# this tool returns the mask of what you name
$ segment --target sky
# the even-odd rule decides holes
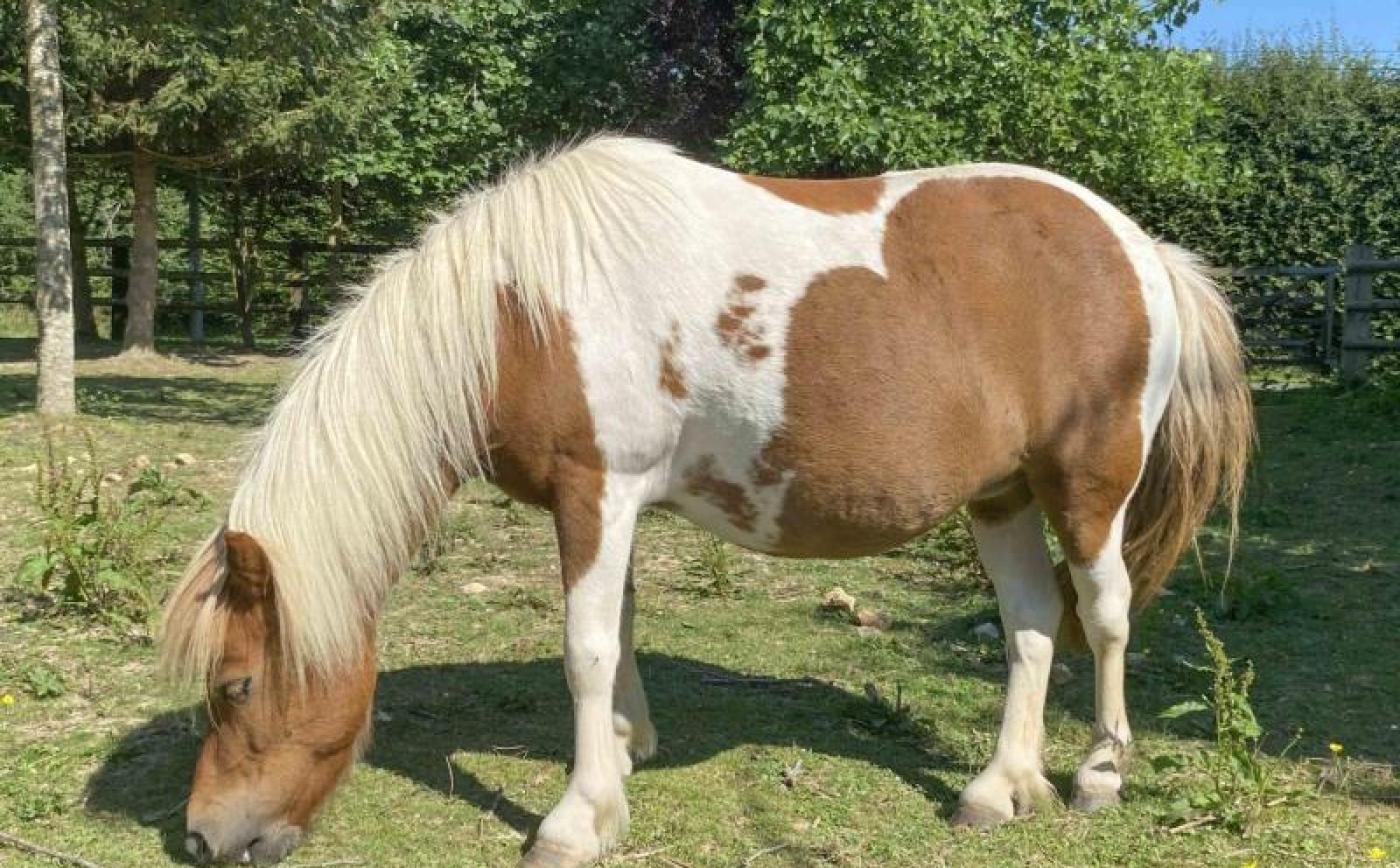
[[[1174,44],[1191,47],[1206,45],[1223,45],[1228,48],[1250,34],[1271,36],[1328,33],[1335,27],[1350,48],[1368,48],[1389,59],[1400,59],[1400,0],[1202,0],[1200,11],[1171,39]]]

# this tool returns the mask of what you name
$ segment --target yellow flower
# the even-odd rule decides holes
[[[1259,868],[1259,864],[1257,859],[1252,859],[1244,864],[1241,868]]]
[[[1387,851],[1378,846],[1373,846],[1368,852],[1368,856],[1371,861],[1380,861],[1387,856]]]
[[[6,693],[0,696],[0,705],[9,706],[15,704],[15,698],[12,694]]]
[[[1328,747],[1332,754],[1339,755],[1342,753],[1344,748],[1342,744],[1338,742],[1330,742]]]

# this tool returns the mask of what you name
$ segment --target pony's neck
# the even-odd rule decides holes
[[[291,665],[325,671],[357,663],[368,625],[375,620],[389,585],[406,567],[461,476],[480,472],[486,438],[486,398],[496,381],[502,309],[540,340],[557,328],[556,312],[568,308],[563,294],[611,283],[610,269],[647,248],[640,227],[674,224],[684,212],[672,181],[680,160],[666,147],[638,140],[600,139],[517,170],[498,185],[471,197],[428,229],[417,249],[386,260],[374,277],[314,340],[296,378],[264,429],[230,508],[229,528],[254,534],[272,560],[285,655]]]
[[[484,383],[481,353],[494,351],[494,311],[481,310],[472,294],[456,291],[442,228],[437,226],[419,249],[388,262],[361,294],[313,343],[296,377],[262,433],[230,507],[229,528],[249,532],[265,547],[272,562],[289,663],[325,670],[358,662],[368,625],[376,618],[388,587],[406,567],[463,473],[471,472],[482,439]]]

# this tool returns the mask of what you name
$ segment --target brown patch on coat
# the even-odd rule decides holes
[[[661,354],[659,384],[663,390],[678,400],[686,398],[688,394],[688,390],[677,362],[680,338],[679,325],[673,323],[670,336],[661,348]]]
[[[763,278],[750,274],[741,274],[735,278],[735,287],[741,294],[748,294],[760,291],[766,287],[767,283]]]
[[[750,320],[757,309],[754,303],[745,297],[763,289],[767,282],[757,276],[745,274],[737,277],[726,298],[726,307],[717,316],[716,331],[722,344],[736,353],[741,360],[751,364],[759,361],[771,354],[771,348],[765,344],[763,328]]]
[[[818,276],[792,310],[786,350],[785,424],[765,450],[767,463],[790,473],[775,551],[795,556],[842,556],[879,552],[917,535],[987,487],[1020,473],[1059,531],[1071,560],[1091,557],[1103,544],[1112,515],[1128,497],[1141,461],[1140,394],[1146,377],[1149,327],[1136,273],[1111,229],[1078,197],[1048,184],[1015,177],[928,180],[901,199],[886,221],[883,251],[889,279],[863,267],[839,267]]]
[[[508,290],[499,290],[498,379],[490,404],[489,442],[490,480],[517,500],[549,509],[554,514],[564,587],[571,588],[591,568],[601,544],[602,503],[606,465],[598,445],[576,358],[572,326],[563,314],[553,316],[541,338],[536,336]]]
[[[828,180],[789,179],[746,175],[740,175],[743,179],[787,201],[809,209],[832,215],[852,214],[874,211],[886,186],[882,177]]]
[[[704,456],[684,472],[687,492],[708,502],[724,513],[734,527],[747,532],[753,532],[757,518],[757,509],[742,486],[720,475],[717,471],[717,462],[713,456]]]
[[[749,472],[750,478],[755,485],[761,487],[769,487],[777,485],[783,481],[783,468],[776,463],[782,450],[781,443],[781,433],[773,437],[759,452],[751,461]]]
[[[349,770],[369,736],[369,713],[377,676],[372,629],[367,626],[362,661],[330,681],[309,676],[304,690],[281,667],[279,621],[275,583],[266,555],[251,535],[230,531],[224,537],[226,570],[217,594],[224,627],[219,664],[206,683],[210,726],[199,752],[186,816],[189,830],[201,832],[214,848],[243,847],[247,840],[231,841],[229,835],[273,834],[285,824],[306,830],[328,797]],[[239,852],[223,852],[221,858],[237,857]]]

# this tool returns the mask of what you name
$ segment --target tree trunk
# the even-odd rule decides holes
[[[96,340],[98,335],[91,295],[91,284],[86,255],[86,222],[79,209],[73,176],[69,174],[67,180],[67,201],[71,242],[74,296],[73,311],[76,336],[84,340]]]
[[[137,146],[132,155],[133,207],[133,230],[130,275],[127,296],[127,319],[123,343],[123,351],[142,352],[153,352],[155,347],[155,319],[158,265],[156,191],[156,164],[153,158]]]
[[[30,103],[35,216],[37,237],[35,302],[39,325],[37,406],[41,415],[71,415],[75,413],[72,269],[66,177],[65,124],[56,11],[49,0],[28,0],[27,14],[28,84]]]

